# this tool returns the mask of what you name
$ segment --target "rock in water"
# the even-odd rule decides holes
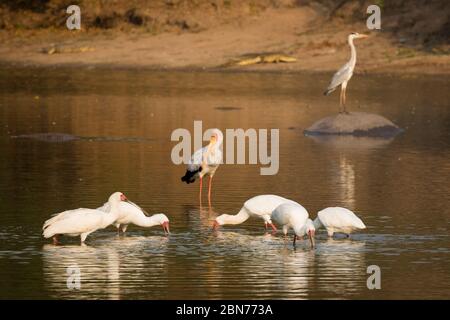
[[[66,142],[71,141],[78,140],[81,138],[79,137],[74,135],[63,133],[36,133],[32,134],[24,134],[15,136],[11,136],[11,138],[18,139],[32,139],[45,142],[51,142],[55,143],[60,142]]]
[[[357,136],[380,137],[392,137],[403,131],[402,129],[389,120],[379,115],[361,112],[351,112],[346,114],[338,114],[324,118],[316,122],[303,132],[307,135],[350,135]]]
[[[12,139],[29,139],[36,140],[44,142],[53,143],[68,142],[78,140],[94,141],[119,142],[139,142],[152,141],[152,139],[149,139],[137,137],[108,137],[96,136],[92,137],[78,136],[70,134],[64,133],[35,133],[31,134],[27,134],[17,135],[11,136]]]

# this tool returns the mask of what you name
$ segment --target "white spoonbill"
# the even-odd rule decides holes
[[[311,248],[314,248],[315,244],[314,235],[315,237],[315,228],[312,220],[308,218],[309,216],[307,211],[304,207],[299,204],[287,203],[283,203],[275,208],[275,209],[272,213],[271,218],[277,223],[282,226],[284,235],[287,235],[289,228],[293,228],[295,235],[294,233],[293,245],[295,246],[297,238],[302,239],[305,234],[307,234],[310,240]]]
[[[87,236],[96,230],[105,228],[114,222],[119,217],[119,206],[121,201],[126,201],[127,199],[123,193],[119,192],[114,192],[109,198],[108,202],[112,209],[108,213],[97,209],[89,209],[81,208],[62,212],[45,221],[43,228],[43,237],[48,238],[53,237],[54,244],[58,244],[58,235],[80,236],[82,245],[83,244]]]
[[[203,176],[209,175],[208,194],[208,201],[211,205],[211,195],[212,179],[217,169],[222,162],[222,151],[220,150],[223,140],[223,133],[218,129],[212,129],[211,134],[210,143],[206,146],[196,151],[192,156],[189,165],[188,163],[186,174],[180,179],[188,184],[194,182],[197,177],[199,178],[199,197],[201,203],[202,186]]]
[[[121,202],[118,209],[119,213],[117,220],[113,223],[116,227],[119,233],[121,229],[124,234],[129,224],[132,224],[143,227],[152,227],[157,225],[161,225],[165,233],[170,233],[169,226],[169,220],[166,215],[161,213],[150,216],[142,209],[137,205],[130,201],[125,202]],[[106,212],[110,212],[111,206],[109,201],[102,206],[97,209]]]
[[[342,233],[346,234],[349,238],[349,234],[353,232],[354,230],[365,229],[366,227],[362,220],[356,216],[353,212],[345,208],[339,207],[329,207],[318,212],[318,216],[314,221],[314,226],[316,230],[323,226],[326,229],[329,237],[333,236],[334,232]]]
[[[233,225],[240,224],[244,222],[250,217],[252,216],[260,218],[264,220],[266,229],[269,224],[275,232],[277,230],[271,220],[271,215],[275,208],[284,203],[289,203],[298,204],[291,200],[275,195],[260,195],[252,198],[246,201],[241,209],[238,214],[234,215],[222,214],[216,218],[213,224],[213,229],[215,229],[222,225]]]

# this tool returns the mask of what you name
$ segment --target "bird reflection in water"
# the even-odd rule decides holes
[[[366,281],[368,276],[366,272],[367,265],[365,256],[366,254],[366,245],[364,241],[360,241],[350,240],[345,242],[331,238],[328,238],[321,241],[321,245],[316,252],[316,263],[321,266],[320,277],[317,277],[315,285],[318,292],[330,293],[330,296],[348,294],[356,293],[360,290],[366,288]]]
[[[157,277],[159,272],[166,267],[166,250],[169,239],[164,236],[148,237],[132,236],[119,238],[96,239],[95,246],[86,246],[72,245],[56,246],[48,244],[44,245],[42,251],[42,263],[44,281],[46,288],[53,297],[72,299],[121,299],[121,291],[129,286],[134,286],[138,281],[144,286],[148,278]],[[68,289],[67,280],[69,276],[67,267],[79,267],[81,284],[80,290]],[[152,268],[148,268],[148,263],[147,259],[151,259]]]
[[[374,151],[387,147],[393,138],[360,137],[348,135],[324,135],[322,136],[309,136],[307,137],[324,147],[324,151],[332,153],[327,156],[333,159],[338,159],[337,166],[333,166],[333,178],[335,179],[333,184],[338,186],[339,197],[343,206],[356,211],[355,205],[356,191],[355,161],[354,163],[355,156],[360,156],[364,157],[369,155]]]
[[[338,177],[339,183],[338,183],[340,191],[340,198],[343,203],[345,207],[354,209],[355,205],[355,174],[354,167],[344,154],[340,154],[339,161],[339,166]]]

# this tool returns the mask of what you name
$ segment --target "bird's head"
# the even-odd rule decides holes
[[[109,202],[114,202],[127,201],[127,197],[121,192],[114,192],[109,198]]]
[[[218,142],[222,143],[223,136],[222,132],[218,129],[216,128],[212,129],[211,128],[210,143],[210,144],[214,144]]]
[[[162,227],[164,231],[166,234],[170,234],[169,221],[168,217],[164,214],[160,213],[162,214],[156,214],[152,216]]]
[[[355,39],[361,39],[369,37],[369,36],[365,34],[361,34],[356,32],[352,32],[348,37],[350,41],[351,38],[352,40]]]
[[[224,219],[225,219],[227,215],[225,214],[218,216],[214,221],[212,226],[213,230],[217,230],[220,226],[224,224]]]

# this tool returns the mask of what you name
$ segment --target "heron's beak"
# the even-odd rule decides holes
[[[212,228],[213,231],[218,229],[220,225],[219,224],[216,220],[215,222],[214,220]]]
[[[309,234],[310,241],[311,247],[312,248],[316,247],[315,246],[315,233],[314,231],[310,231]]]
[[[164,229],[165,234],[170,234],[169,221],[166,221],[162,223],[163,231]]]
[[[217,139],[216,136],[212,136],[210,139],[210,144],[212,144],[216,143]]]
[[[365,34],[360,34],[359,37],[360,38],[362,39],[367,38],[370,36]]]

